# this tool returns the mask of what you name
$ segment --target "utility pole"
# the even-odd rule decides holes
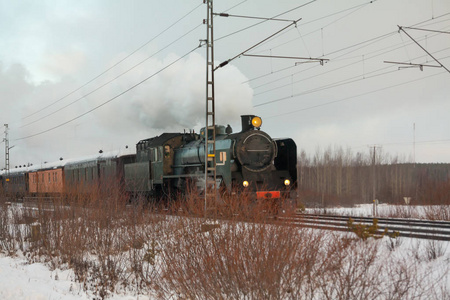
[[[373,147],[372,167],[372,181],[373,189],[372,193],[373,205],[373,216],[376,217],[377,215],[377,207],[378,201],[376,198],[376,171],[375,167],[376,163],[376,148],[380,148],[375,145]]]
[[[213,0],[204,0],[207,4],[207,17],[205,21],[207,29],[206,52],[207,61],[206,68],[206,116],[205,139],[205,219],[207,215],[208,203],[215,205],[217,200],[216,165],[215,148],[216,137],[215,126],[215,100],[214,77],[214,49],[213,26]]]
[[[207,28],[206,51],[207,62],[206,65],[206,115],[205,140],[205,187],[204,185],[205,196],[204,202],[205,208],[205,220],[207,216],[208,203],[213,205],[217,205],[216,157],[215,158],[216,144],[215,107],[214,71],[225,66],[230,62],[239,57],[243,56],[249,51],[290,27],[297,24],[301,19],[295,20],[287,20],[271,18],[262,18],[266,20],[287,21],[292,23],[266,38],[242,52],[214,67],[214,48],[213,25],[213,17],[216,16],[228,17],[233,16],[225,13],[217,14],[213,13],[213,0],[203,0],[207,5],[207,18],[203,21]],[[323,65],[323,61],[328,61],[327,59],[307,58],[309,60],[314,60],[318,61]],[[277,56],[277,58],[306,59],[301,57],[285,57]],[[234,16],[237,17],[247,17],[245,16]]]
[[[9,144],[8,133],[8,124],[4,124],[5,128],[5,136],[4,140],[5,144],[5,169],[7,177],[8,180],[10,168],[9,149],[10,150]]]
[[[9,147],[8,128],[8,124],[4,124],[5,128],[5,136],[4,140],[5,144],[5,172],[6,176],[5,180],[5,184],[4,188],[5,192],[8,192],[8,186],[10,178],[9,179],[10,171],[10,164],[9,153],[10,147]]]

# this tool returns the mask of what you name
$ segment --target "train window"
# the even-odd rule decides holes
[[[151,148],[153,149],[150,149],[150,160],[152,161],[156,161],[156,155],[155,151],[156,153],[155,149]]]
[[[164,156],[166,157],[170,156],[170,145],[165,145],[164,148]]]
[[[52,174],[48,173],[48,180],[50,184],[51,182],[51,175]]]

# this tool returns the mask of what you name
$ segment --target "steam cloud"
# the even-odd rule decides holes
[[[185,129],[194,129],[198,131],[205,123],[206,70],[204,57],[196,53],[192,53],[169,68],[148,80],[139,86],[89,114],[59,128],[32,138],[17,141],[13,140],[38,133],[68,121],[105,102],[147,77],[157,72],[180,57],[172,54],[162,60],[152,59],[145,63],[146,67],[134,70],[98,91],[84,98],[81,98],[98,86],[111,80],[126,70],[126,66],[106,76],[102,81],[86,87],[38,114],[26,117],[51,103],[83,84],[71,78],[65,78],[57,82],[31,83],[26,69],[19,64],[6,68],[0,65],[0,89],[2,96],[0,100],[1,108],[0,117],[4,123],[10,123],[10,144],[16,144],[16,148],[11,152],[11,164],[24,164],[29,161],[57,160],[60,156],[73,157],[94,153],[100,148],[111,150],[123,147],[126,144],[133,148],[137,141],[167,132],[181,132]],[[241,83],[248,79],[235,67],[230,65],[215,72],[216,90],[216,123],[238,125],[240,115],[252,113],[251,101],[253,92],[249,85]],[[38,121],[42,117],[77,99],[81,99],[74,104],[50,116]],[[4,155],[0,155],[0,166],[3,166]]]

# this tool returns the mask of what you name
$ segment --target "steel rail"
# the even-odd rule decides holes
[[[444,221],[421,220],[392,218],[374,218],[368,217],[346,216],[329,215],[307,214],[300,213],[290,216],[277,216],[274,220],[279,223],[301,227],[338,231],[349,232],[353,231],[348,226],[348,221],[351,217],[355,224],[372,225],[374,219],[377,219],[379,228],[375,233],[380,235],[384,233],[384,228],[388,228],[388,233],[398,232],[400,237],[405,237],[446,241],[450,241],[450,222]]]

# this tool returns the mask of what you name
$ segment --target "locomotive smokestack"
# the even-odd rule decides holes
[[[253,115],[241,115],[242,132],[244,132],[253,129],[252,122],[253,117],[256,117]]]

